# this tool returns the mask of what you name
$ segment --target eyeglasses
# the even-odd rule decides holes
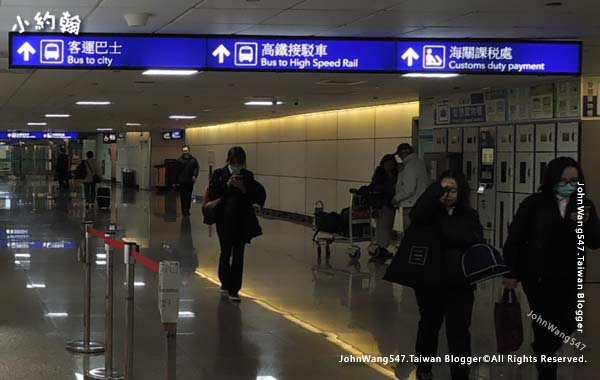
[[[576,178],[565,179],[567,178],[561,178],[559,184],[562,185],[573,184],[577,184],[579,181],[579,179],[575,177]]]
[[[452,189],[448,189],[447,188],[446,193],[451,194],[457,194],[458,192],[458,190],[453,188]]]

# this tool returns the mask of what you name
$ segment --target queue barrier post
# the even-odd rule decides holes
[[[98,354],[104,352],[104,347],[101,342],[91,341],[91,270],[93,258],[91,256],[90,237],[89,230],[92,226],[94,222],[88,221],[82,222],[82,235],[80,241],[80,245],[78,253],[78,259],[83,263],[84,283],[83,289],[84,303],[84,307],[83,320],[84,324],[82,340],[69,341],[66,345],[67,350],[74,353],[89,354]]]
[[[83,376],[88,380],[122,380],[124,376],[113,369],[113,327],[114,305],[114,264],[113,251],[109,244],[105,242],[104,247],[106,258],[106,284],[105,307],[105,364],[103,368],[92,369]],[[113,237],[114,232],[110,231],[105,234],[105,240]]]
[[[167,353],[166,372],[166,380],[176,380],[176,350],[177,324],[179,313],[180,262],[174,261],[162,261],[159,265],[159,284],[158,303],[162,326],[166,334],[166,349]]]
[[[125,338],[125,363],[124,380],[133,380],[134,327],[134,295],[135,265],[136,261],[134,257],[134,252],[139,252],[139,247],[137,244],[130,242],[126,242],[124,248],[124,262],[126,266],[126,286],[127,290],[126,301],[126,315]]]

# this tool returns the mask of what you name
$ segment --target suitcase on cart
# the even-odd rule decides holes
[[[111,202],[111,193],[110,188],[105,187],[101,187],[97,189],[96,201],[97,200],[98,208],[110,208]]]

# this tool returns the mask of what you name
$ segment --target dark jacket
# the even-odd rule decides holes
[[[397,173],[391,176],[386,173],[382,166],[376,167],[376,169],[369,186],[369,191],[375,192],[382,193],[383,203],[386,207],[393,207],[391,203],[395,193],[395,189],[397,180]]]
[[[177,161],[177,178],[179,184],[189,184],[194,182],[193,177],[197,178],[199,171],[199,165],[197,160],[190,154],[188,158],[186,158],[182,155]]]
[[[571,281],[577,276],[577,266],[578,240],[576,231],[576,222],[571,220],[569,216],[571,212],[576,212],[576,197],[575,193],[566,209],[566,217],[563,219],[560,213],[556,195],[539,192],[531,195],[522,202],[509,228],[508,236],[503,249],[505,260],[511,271],[509,276],[521,280],[528,280],[543,277],[569,279],[575,286],[575,280]],[[585,235],[585,246],[594,249],[600,248],[600,223],[594,206],[589,199],[584,198],[584,205],[591,206],[589,220],[583,224],[583,231]]]
[[[57,158],[56,171],[56,175],[57,179],[67,179],[70,177],[69,173],[70,169],[69,164],[69,159],[68,155],[64,153],[60,153]]]
[[[210,200],[221,199],[217,212],[216,222],[219,232],[225,235],[220,237],[236,243],[248,243],[255,237],[262,235],[262,230],[258,221],[253,205],[257,204],[263,208],[266,200],[266,193],[264,188],[260,183],[255,180],[254,175],[251,171],[244,169],[240,171],[246,190],[246,194],[234,187],[226,186],[232,175],[228,167],[224,167],[214,171],[211,177],[208,192],[208,196]]]
[[[432,239],[438,239],[443,250],[455,249],[463,252],[468,248],[475,244],[484,242],[483,232],[483,228],[480,222],[478,212],[471,208],[457,206],[451,216],[440,201],[445,191],[440,184],[437,182],[430,185],[417,201],[410,212],[410,218],[411,222],[407,232],[411,230],[433,225],[439,227],[440,234],[437,236],[432,236]]]

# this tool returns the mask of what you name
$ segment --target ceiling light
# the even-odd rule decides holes
[[[112,103],[109,101],[79,101],[75,103],[78,105],[109,105]]]
[[[29,289],[41,289],[46,288],[46,285],[44,284],[28,284],[27,287]]]
[[[403,77],[422,78],[450,78],[457,77],[460,75],[456,73],[407,73],[402,75]]]
[[[269,106],[280,105],[285,104],[281,101],[260,101],[255,100],[251,101],[248,101],[244,103],[245,105],[250,106]]]
[[[98,128],[95,130],[100,131],[113,131],[113,128]]]
[[[556,7],[561,6],[564,4],[561,2],[549,2],[545,4],[546,6],[551,7]]]
[[[171,76],[188,76],[193,75],[198,73],[198,71],[196,70],[176,70],[154,69],[150,69],[143,72],[142,75],[150,75]]]
[[[48,317],[68,317],[69,314],[65,312],[50,312],[45,315]]]
[[[195,313],[194,312],[186,311],[180,311],[178,314],[179,318],[193,318],[195,317]]]
[[[126,122],[126,126],[131,126],[129,127],[134,126],[141,126],[141,123],[132,123],[128,122],[127,124]]]
[[[48,124],[44,122],[28,122],[27,125],[30,126],[45,126]]]
[[[168,118],[175,120],[191,120],[196,118],[196,116],[190,115],[172,115]]]
[[[45,117],[48,118],[68,118],[72,116],[69,114],[46,114]]]
[[[137,13],[130,13],[124,14],[124,17],[129,27],[142,27],[146,25],[151,15],[150,13],[144,12],[141,12]]]

